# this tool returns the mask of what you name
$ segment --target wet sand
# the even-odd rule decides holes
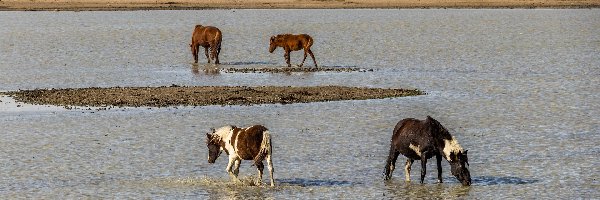
[[[600,1],[596,0],[494,0],[472,1],[450,0],[446,1],[438,0],[422,0],[418,1],[404,0],[393,1],[391,0],[247,0],[241,1],[219,0],[109,0],[0,0],[0,10],[59,10],[76,11],[99,10],[174,10],[197,9],[297,9],[317,9],[326,8],[330,9],[339,8],[349,9],[356,8],[596,8],[600,7]]]
[[[268,67],[264,68],[228,68],[219,70],[226,73],[287,73],[301,73],[322,72],[373,72],[375,69],[366,69],[354,67],[297,67]]]
[[[81,106],[104,107],[110,106],[125,107],[152,107],[185,106],[228,105],[278,104],[317,102],[331,101],[377,99],[420,95],[425,93],[418,90],[367,88],[335,86],[300,87],[285,87],[267,86],[259,87],[231,86],[204,86],[188,87],[173,85],[168,87],[133,87],[125,88],[121,87],[107,88],[49,89],[23,90],[0,93],[0,95],[10,95],[18,101],[33,104],[65,106]]]

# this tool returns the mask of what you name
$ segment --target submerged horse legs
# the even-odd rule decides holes
[[[256,185],[261,185],[262,183],[262,179],[264,167],[264,165],[262,161],[258,162],[255,163],[255,164],[257,168],[258,172],[258,178],[256,182]]]
[[[211,59],[214,59],[215,60],[215,64],[220,64],[219,62],[218,55],[220,51],[220,47],[218,47],[216,42],[212,43],[210,45],[211,52],[210,55]]]
[[[227,173],[228,173],[235,183],[241,183],[241,181],[237,178],[237,174],[232,170],[233,165],[237,162],[240,161],[234,156],[230,155],[228,164],[226,168]],[[235,171],[237,171],[236,169]],[[238,166],[239,168],[239,165]]]
[[[237,177],[239,173],[239,169],[241,160],[237,159],[234,162],[233,168],[232,171],[233,169],[233,174]]]
[[[289,68],[290,66],[291,68],[290,57],[290,51],[288,50],[286,50],[284,56],[285,60],[286,58],[286,62]]]
[[[275,186],[274,182],[273,173],[274,172],[273,165],[271,157],[271,155],[266,155],[265,160],[266,158],[268,166],[270,178],[270,184],[271,186]],[[262,183],[262,179],[264,167],[264,165],[262,161],[258,162],[256,162],[255,165],[257,166],[258,174],[258,179],[256,183],[256,185],[261,185]]]
[[[274,170],[272,160],[270,152],[266,157],[267,162],[270,175],[270,184],[271,186],[275,186],[275,184],[273,174]]]
[[[309,54],[313,60],[315,67],[316,68],[318,68],[318,66],[312,51],[309,49],[307,50]],[[306,58],[306,54],[305,52],[305,56]]]
[[[421,159],[421,179],[420,183],[424,183],[424,179],[426,174],[426,168],[427,158],[424,156],[422,156]],[[423,155],[426,155],[425,151],[424,153],[423,151]]]
[[[208,63],[212,63],[211,62],[208,51],[208,46],[203,47],[205,48],[205,54],[208,61]]]
[[[438,183],[442,183],[442,165],[441,167],[442,156],[440,155],[436,155],[437,166],[438,174]]]

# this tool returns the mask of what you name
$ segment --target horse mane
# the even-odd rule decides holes
[[[451,161],[450,155],[453,153],[456,154],[464,152],[463,148],[460,145],[454,136],[452,136],[446,128],[442,126],[440,122],[436,120],[429,116],[428,115],[426,121],[432,125],[433,131],[434,134],[438,135],[439,138],[443,140],[443,142],[444,146],[443,151],[448,160]]]
[[[277,37],[290,36],[293,34],[279,34],[277,35],[275,36]]]
[[[219,142],[223,140],[223,138],[227,137],[228,134],[230,134],[231,130],[235,129],[237,127],[230,125],[226,125],[228,126],[224,126],[217,129],[212,133],[210,135],[212,136],[209,138],[207,138],[207,144],[215,142]]]

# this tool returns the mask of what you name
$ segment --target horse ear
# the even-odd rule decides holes
[[[275,36],[272,36],[270,39],[271,42],[275,41]]]

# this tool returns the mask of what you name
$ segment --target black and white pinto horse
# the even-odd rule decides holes
[[[468,163],[467,150],[463,150],[456,139],[449,134],[448,130],[436,120],[427,115],[427,120],[421,120],[410,118],[404,119],[398,122],[394,129],[391,141],[389,153],[384,172],[385,180],[389,180],[392,176],[398,155],[401,154],[408,158],[405,167],[405,180],[410,182],[410,170],[414,160],[421,160],[421,183],[423,183],[426,172],[426,163],[429,158],[436,156],[438,173],[438,182],[442,183],[442,169],[441,165],[442,157],[448,161],[451,167],[451,172],[463,185],[467,186],[471,184],[471,180],[470,173],[467,167]]]
[[[258,170],[258,179],[256,184],[260,185],[262,181],[263,169],[264,169],[263,160],[267,160],[270,177],[270,182],[271,186],[275,186],[273,175],[273,166],[271,157],[272,153],[272,150],[270,134],[267,128],[261,125],[255,125],[245,128],[240,128],[233,126],[225,126],[215,130],[213,128],[212,133],[207,133],[207,146],[209,150],[208,161],[210,163],[214,163],[221,153],[223,151],[225,151],[229,158],[229,162],[226,168],[227,172],[236,183],[242,183],[237,177],[239,172],[239,167],[241,160],[253,160]]]

